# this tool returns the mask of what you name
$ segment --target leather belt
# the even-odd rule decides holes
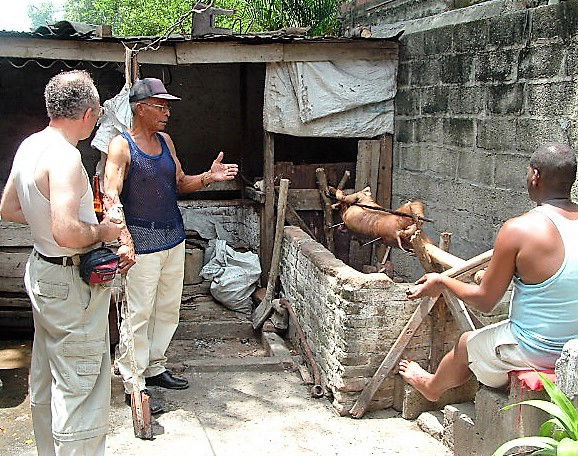
[[[70,257],[66,256],[58,257],[50,257],[46,256],[35,250],[34,253],[40,258],[52,264],[63,266],[72,266],[79,263],[80,260],[78,255]]]

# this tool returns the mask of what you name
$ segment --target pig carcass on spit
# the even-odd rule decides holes
[[[396,215],[385,212],[357,206],[353,203],[379,208],[382,208],[372,199],[370,187],[349,195],[338,189],[329,189],[339,201],[331,206],[340,211],[341,217],[347,228],[354,232],[372,237],[374,239],[381,238],[385,246],[398,247],[404,251],[411,248],[410,238],[421,226],[423,222],[417,219],[424,216],[424,203],[418,200],[406,203],[396,210],[413,216],[413,218]]]

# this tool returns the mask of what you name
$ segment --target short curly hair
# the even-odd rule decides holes
[[[81,70],[72,70],[74,71],[63,72],[51,78],[45,88],[44,94],[47,113],[50,119],[64,118],[71,119],[77,119],[81,118],[88,108],[98,109],[100,101],[99,96],[93,80],[88,72]]]

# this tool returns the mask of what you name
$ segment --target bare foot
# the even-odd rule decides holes
[[[433,378],[433,374],[429,373],[422,368],[414,361],[401,360],[399,364],[399,372],[400,374],[406,382],[415,388],[428,400],[434,402],[439,401],[440,394],[434,391],[432,391],[429,385],[432,378]]]

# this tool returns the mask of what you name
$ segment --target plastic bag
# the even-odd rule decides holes
[[[209,260],[200,272],[200,276],[211,281],[210,290],[213,297],[219,302],[229,309],[243,314],[250,318],[252,311],[252,302],[251,295],[256,288],[261,272],[259,257],[251,252],[238,252],[228,246],[224,240],[214,240],[209,241],[209,246],[206,250],[206,256]]]

